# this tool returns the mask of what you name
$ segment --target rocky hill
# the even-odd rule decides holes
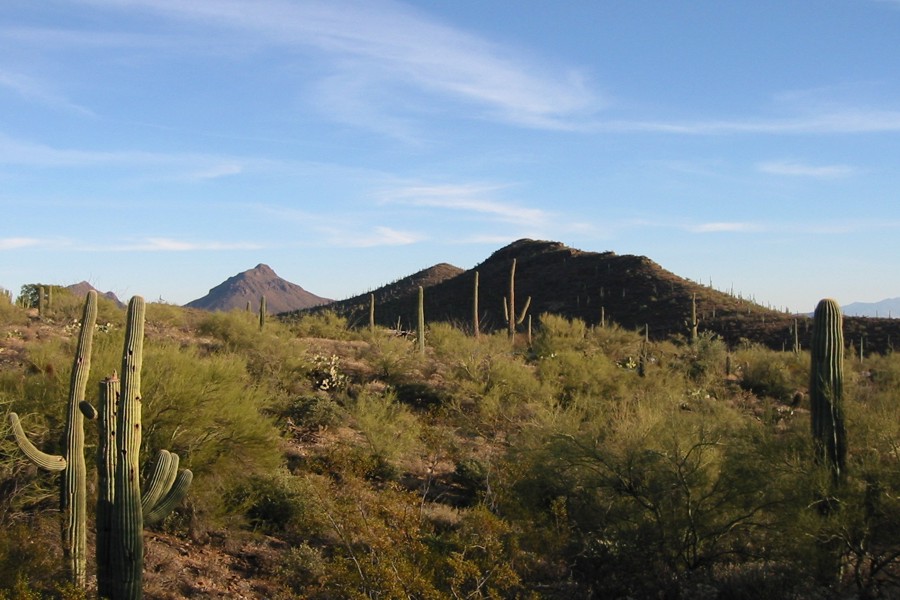
[[[778,349],[793,347],[793,328],[796,321],[801,347],[808,347],[810,335],[809,318],[770,309],[744,298],[705,286],[671,273],[647,257],[577,250],[558,242],[522,239],[498,250],[471,270],[465,271],[446,265],[438,265],[372,292],[376,299],[376,322],[385,326],[412,329],[416,320],[418,284],[426,288],[425,299],[426,320],[447,321],[471,327],[475,271],[479,272],[479,324],[484,332],[506,327],[503,305],[509,290],[510,269],[514,258],[517,262],[515,288],[517,311],[531,297],[530,313],[535,324],[541,313],[552,313],[583,320],[589,325],[596,325],[603,319],[629,329],[648,328],[651,339],[662,339],[677,335],[688,336],[694,301],[700,330],[712,332],[734,345],[746,340]],[[848,343],[865,337],[867,349],[885,352],[900,335],[900,320],[849,318],[844,322]],[[357,324],[368,322],[369,294],[333,303],[327,306]],[[421,277],[429,272],[439,272],[439,277]]]
[[[267,311],[274,314],[312,307],[332,302],[331,300],[311,293],[300,286],[279,277],[268,265],[258,263],[256,267],[233,276],[211,289],[207,295],[187,303],[186,307],[215,311],[225,311],[245,308],[249,302],[253,310],[258,310],[260,298],[265,295]]]
[[[119,308],[124,308],[125,304],[111,291],[103,292],[100,291],[86,281],[81,281],[81,282],[64,287],[77,297],[85,297],[89,291],[96,291],[98,295],[106,298],[114,302]]]

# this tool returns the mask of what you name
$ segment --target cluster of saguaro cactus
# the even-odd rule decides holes
[[[178,471],[178,456],[162,450],[144,492],[141,496],[139,464],[141,436],[141,395],[140,391],[145,305],[141,296],[132,298],[128,307],[121,384],[115,375],[100,383],[99,412],[84,398],[90,363],[91,345],[97,306],[96,292],[91,291],[87,296],[72,376],[67,414],[65,456],[54,456],[41,452],[26,438],[16,413],[9,414],[14,434],[25,455],[40,467],[63,472],[61,491],[61,507],[63,515],[63,548],[72,582],[84,588],[86,565],[86,470],[84,455],[83,417],[97,420],[99,431],[97,465],[98,475],[97,530],[96,547],[99,597],[113,600],[141,598],[142,592],[143,546],[143,526],[162,519],[183,499],[193,478],[189,470]]]
[[[816,446],[817,458],[826,462],[831,469],[836,482],[845,472],[847,445],[842,402],[843,394],[843,356],[844,352],[841,309],[838,303],[831,299],[823,299],[818,303],[814,315],[811,352],[810,401],[812,432]]]
[[[510,339],[515,339],[516,327],[524,322],[529,307],[531,303],[531,297],[529,296],[520,313],[517,314],[515,306],[515,285],[516,259],[513,258],[510,274],[509,293],[508,297],[504,297],[504,317],[507,322],[508,330]]]

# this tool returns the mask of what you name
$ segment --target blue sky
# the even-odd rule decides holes
[[[523,237],[555,240],[580,249],[646,255],[673,273],[776,306],[805,312],[826,295],[845,303],[900,296],[900,0],[855,0],[722,2],[709,0],[526,2],[510,0],[427,2],[260,0],[4,0],[0,11],[0,285],[15,292],[28,282],[68,284],[86,279],[101,290],[184,304],[228,277],[262,262],[313,293],[337,299],[360,293],[441,261],[468,269],[507,243]]]

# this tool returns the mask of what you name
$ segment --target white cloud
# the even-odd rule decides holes
[[[11,237],[9,238],[0,238],[0,250],[12,250],[43,245],[43,241],[37,238],[15,237]]]
[[[327,231],[330,245],[345,247],[366,248],[370,247],[410,245],[426,239],[423,235],[412,232],[399,230],[384,226],[375,226],[372,231],[362,232],[338,231],[332,228]]]
[[[745,222],[709,222],[689,226],[688,230],[695,233],[708,233],[731,232],[761,232],[764,228],[757,223]]]
[[[202,170],[194,172],[188,175],[188,179],[197,180],[210,180],[235,175],[242,173],[244,169],[241,165],[233,163],[221,163],[223,164],[214,165]]]
[[[8,89],[29,102],[34,102],[48,107],[86,116],[95,116],[92,111],[78,104],[71,101],[51,88],[52,87],[31,77],[0,69],[0,88]]]
[[[125,251],[147,251],[151,252],[160,251],[211,251],[234,250],[247,250],[258,249],[262,247],[258,244],[242,242],[220,242],[212,241],[198,242],[179,240],[168,238],[151,237],[136,243],[124,245],[114,249]]]
[[[90,3],[131,10],[142,9],[204,26],[219,27],[224,26],[252,37],[257,43],[317,51],[331,61],[330,71],[339,73],[325,82],[326,100],[345,98],[338,115],[363,121],[366,114],[394,114],[398,95],[423,110],[432,104],[415,96],[434,94],[483,109],[481,116],[534,128],[569,129],[600,106],[600,100],[576,69],[541,63],[512,48],[502,46],[439,22],[408,6],[390,0],[330,2],[319,1],[247,0],[137,0],[125,3],[118,0],[84,0]],[[377,93],[390,88],[391,94]]]
[[[825,165],[815,166],[792,161],[774,161],[759,163],[757,167],[760,172],[777,175],[822,178],[836,178],[849,176],[854,174],[857,170],[852,167],[845,165]]]
[[[415,185],[396,188],[382,193],[381,198],[387,202],[423,207],[429,207],[471,212],[489,216],[503,222],[521,225],[546,225],[553,215],[541,209],[525,207],[496,200],[490,197],[492,193],[507,186],[493,185],[463,184],[461,185]]]
[[[638,132],[689,135],[725,135],[748,134],[773,135],[885,133],[900,132],[900,111],[869,109],[846,109],[842,110],[830,110],[786,118],[763,118],[666,121],[621,120],[594,123],[588,128],[595,132],[631,133]]]

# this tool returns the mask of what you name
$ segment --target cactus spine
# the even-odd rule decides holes
[[[83,589],[86,579],[86,466],[84,455],[83,417],[78,405],[83,402],[90,369],[92,342],[97,313],[97,293],[91,290],[86,297],[75,357],[71,375],[64,436],[65,455],[55,456],[41,452],[26,438],[16,413],[10,413],[10,421],[17,441],[23,453],[39,467],[49,470],[62,472],[60,487],[60,508],[62,515],[62,538],[63,554],[70,580],[77,586]]]
[[[510,274],[509,293],[508,298],[504,298],[504,316],[507,322],[509,336],[512,341],[515,337],[516,331],[516,327],[524,322],[524,320],[531,303],[531,297],[529,296],[519,315],[516,314],[515,305],[515,276],[517,260],[514,258],[512,264]]]
[[[822,299],[817,306],[814,315],[811,355],[810,398],[812,433],[816,445],[817,459],[825,461],[832,470],[836,482],[845,472],[847,446],[842,403],[843,385],[843,341],[841,308],[837,302],[831,299]]]

